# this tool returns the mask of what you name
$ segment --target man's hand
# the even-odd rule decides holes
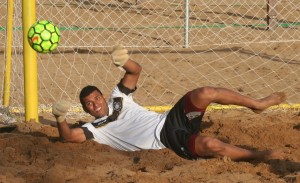
[[[66,117],[66,115],[71,105],[68,101],[62,100],[57,101],[54,105],[53,103],[52,109],[52,113],[56,118],[57,122],[59,122],[60,123],[65,121]]]
[[[125,64],[128,60],[129,59],[128,50],[124,48],[123,47],[122,45],[118,45],[113,47],[112,56],[113,62],[117,67],[121,67],[125,65]]]

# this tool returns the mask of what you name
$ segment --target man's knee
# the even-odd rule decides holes
[[[223,142],[222,142],[218,139],[209,137],[209,139],[208,137],[204,143],[204,145],[205,149],[209,152],[211,152],[215,153],[223,150],[224,149]]]
[[[216,91],[214,87],[204,86],[206,87],[201,87],[194,90],[193,91],[193,96],[198,99],[201,100],[213,100],[216,94]]]
[[[215,138],[209,137],[203,137],[199,136],[197,137],[195,142],[196,150],[197,154],[205,156],[208,155],[213,155],[218,152],[222,151],[224,149],[223,142]]]

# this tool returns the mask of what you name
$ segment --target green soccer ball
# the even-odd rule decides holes
[[[28,41],[31,47],[36,51],[40,53],[48,53],[53,51],[57,48],[60,41],[60,32],[58,28],[51,22],[46,20],[40,20],[31,26],[28,32]]]

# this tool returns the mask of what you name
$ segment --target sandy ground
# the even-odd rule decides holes
[[[255,114],[245,109],[209,111],[204,117],[201,131],[203,135],[212,136],[241,147],[260,150],[267,149],[281,150],[285,154],[283,159],[276,159],[260,161],[250,161],[234,162],[227,159],[220,158],[191,161],[182,159],[169,150],[145,150],[137,152],[122,152],[89,140],[81,144],[64,143],[59,140],[55,119],[48,113],[40,113],[40,123],[26,123],[19,121],[10,129],[1,118],[2,111],[0,110],[0,153],[0,183],[58,183],[62,182],[75,183],[92,183],[107,182],[130,183],[138,182],[143,183],[164,182],[202,182],[219,183],[226,182],[255,183],[300,182],[300,114],[299,109],[291,110],[268,110],[261,114]],[[300,46],[299,42],[289,43],[282,44],[265,44],[242,46],[230,45],[226,47],[204,47],[181,50],[160,49],[142,50],[130,49],[131,58],[138,61],[144,68],[139,84],[139,89],[135,95],[137,101],[143,105],[157,105],[174,104],[180,96],[188,90],[198,86],[208,85],[225,86],[253,97],[261,97],[275,90],[287,91],[289,102],[299,102],[299,54]],[[115,75],[120,76],[120,71],[113,67],[107,50],[84,50],[66,51],[62,49],[59,53],[39,56],[39,79],[44,82],[39,91],[40,103],[50,104],[67,92],[73,101],[78,100],[78,92],[83,85],[94,84],[103,88],[104,93],[108,94],[116,82]],[[243,27],[236,31],[246,31],[236,36],[234,30],[230,31],[225,31],[228,35],[220,31],[215,38],[226,37],[237,40],[252,39],[259,34],[262,38],[270,36],[268,32],[253,28],[250,36],[248,27]],[[77,73],[70,73],[66,78],[59,75],[69,70],[77,68],[78,73],[83,74],[88,78],[90,83],[82,83],[76,80]],[[276,29],[275,36],[297,35],[298,29]],[[112,33],[103,31],[103,37],[95,39],[105,45],[110,45],[115,36],[109,37]],[[150,36],[149,40],[143,42],[143,36],[136,38],[136,42],[151,46],[151,40],[160,40],[159,33]],[[209,44],[214,41],[214,37],[199,36],[197,42]],[[106,12],[95,11],[98,18],[104,26],[112,21],[102,18]],[[17,93],[13,102],[19,104],[23,102],[23,93]],[[70,126],[76,126],[91,119],[79,119],[70,122]],[[141,8],[137,15],[146,16],[151,9]],[[136,45],[129,36],[122,40],[130,45]],[[77,8],[77,15],[81,15],[84,20],[83,8]],[[168,43],[174,46],[178,45],[174,36]],[[102,76],[96,74],[101,71],[108,78],[104,81]],[[77,82],[68,84],[70,78]],[[81,60],[88,61],[88,68]],[[63,90],[55,90],[63,86]],[[91,44],[99,45],[96,41]],[[23,81],[18,77],[16,81]],[[45,8],[58,8],[50,6]],[[90,41],[88,36],[85,41]],[[58,63],[55,67],[52,63]],[[21,64],[20,70],[24,69]],[[23,82],[19,85],[21,89]],[[95,40],[93,36],[91,41]]]
[[[272,111],[267,111],[261,114],[254,114],[249,110],[241,109],[236,110],[210,111],[205,115],[201,131],[202,135],[213,136],[241,147],[252,149],[274,149],[283,151],[285,154],[283,159],[276,159],[260,161],[255,160],[251,161],[235,162],[223,158],[207,159],[202,159],[195,161],[184,160],[168,149],[160,150],[145,150],[137,152],[124,152],[113,149],[107,146],[98,144],[92,141],[87,141],[81,144],[64,143],[59,140],[55,120],[46,113],[41,116],[40,123],[15,123],[16,128],[10,132],[2,130],[0,134],[0,183],[14,183],[29,182],[34,183],[87,182],[91,183],[96,182],[185,182],[270,182],[300,182],[300,134],[299,112],[295,111],[284,112]],[[84,121],[74,121],[70,126],[78,125]]]

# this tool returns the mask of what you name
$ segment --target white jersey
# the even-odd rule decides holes
[[[132,94],[127,95],[121,92],[117,86],[113,90],[111,97],[108,102],[109,111],[109,115],[112,115],[113,111],[113,98],[122,97],[122,108],[117,119],[114,121],[105,124],[99,127],[95,127],[92,123],[100,122],[107,118],[107,116],[96,120],[94,122],[85,124],[81,127],[86,127],[93,135],[95,141],[99,143],[108,145],[114,148],[121,150],[130,151],[134,151],[144,149],[161,149],[166,147],[160,142],[160,133],[165,121],[168,112],[162,114],[150,111],[139,105],[133,101]]]

